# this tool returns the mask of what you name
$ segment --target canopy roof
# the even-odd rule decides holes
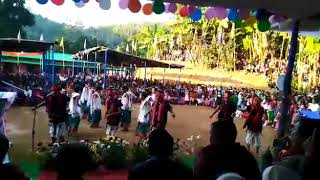
[[[50,46],[52,46],[55,44],[52,42],[38,41],[22,39],[19,40],[15,38],[0,38],[0,51],[22,52],[44,52],[48,50],[49,50]]]
[[[137,67],[144,67],[146,61],[146,67],[151,67],[172,68],[182,68],[185,66],[176,64],[171,64],[160,62],[155,60],[151,60],[128,54],[116,51],[116,50],[111,49],[104,47],[98,46],[100,47],[96,47],[88,49],[84,51],[80,51],[80,52],[76,54],[74,58],[79,58],[79,56],[82,56],[84,60],[87,53],[88,55],[89,53],[89,59],[94,59],[94,55],[96,51],[97,53],[97,61],[101,62],[102,63],[104,62],[105,52],[106,50],[107,54],[107,63],[115,66],[119,66],[123,65],[125,66],[134,65]]]

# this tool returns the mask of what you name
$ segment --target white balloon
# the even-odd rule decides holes
[[[104,10],[109,10],[111,6],[111,1],[109,0],[99,0],[99,7]]]
[[[85,4],[82,0],[79,2],[74,4],[79,8],[81,8],[85,6]]]

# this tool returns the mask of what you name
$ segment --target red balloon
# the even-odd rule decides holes
[[[145,4],[142,8],[143,13],[146,15],[151,15],[152,13],[152,4],[150,3],[146,3],[148,4]]]
[[[141,9],[141,4],[139,0],[129,0],[129,2],[128,7],[130,11],[134,13],[138,13]]]
[[[185,17],[189,16],[189,11],[187,6],[183,6],[180,10],[179,13],[181,17]]]
[[[64,0],[52,0],[52,3],[58,6],[63,5],[64,4]]]

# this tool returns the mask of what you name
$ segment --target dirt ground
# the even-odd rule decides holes
[[[208,144],[209,134],[209,125],[213,120],[208,118],[213,109],[205,107],[185,106],[174,106],[174,110],[176,114],[176,119],[169,118],[167,126],[168,131],[176,138],[180,138],[181,139],[190,137],[192,135],[196,136],[201,135],[200,144],[204,145]],[[33,111],[31,111],[31,107],[12,107],[7,114],[8,119],[7,128],[8,137],[9,137],[13,144],[13,148],[11,153],[11,157],[20,156],[31,151],[31,140],[33,116]],[[89,129],[89,123],[85,121],[81,121],[79,132],[71,137],[67,137],[68,139],[75,140],[87,139],[94,140],[104,136],[105,134],[105,122],[101,121],[99,129]],[[36,125],[36,142],[43,142],[47,143],[50,142],[48,131],[48,119],[44,108],[40,108],[37,112]],[[137,139],[135,135],[136,119],[138,112],[138,105],[135,105],[133,112],[133,119],[130,130],[129,132],[119,132],[119,136],[132,143],[136,141]],[[263,150],[270,146],[275,135],[275,131],[270,128],[264,128],[262,138],[262,148]],[[245,136],[245,132],[242,128],[244,122],[243,118],[235,120],[238,131],[237,141],[244,145]]]

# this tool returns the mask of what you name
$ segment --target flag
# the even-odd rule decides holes
[[[84,49],[87,49],[87,42],[85,38],[84,45]]]
[[[126,49],[126,53],[130,52],[129,51],[129,45],[127,43]]]
[[[62,48],[64,48],[64,38],[62,36],[59,46]]]
[[[21,39],[21,34],[19,29],[19,31],[17,37],[19,44]]]
[[[43,34],[43,32],[40,37],[40,41],[44,41]]]

